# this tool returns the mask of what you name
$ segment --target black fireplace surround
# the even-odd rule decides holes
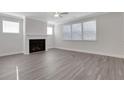
[[[30,39],[29,42],[29,52],[31,53],[35,52],[44,51],[45,49],[45,39]]]

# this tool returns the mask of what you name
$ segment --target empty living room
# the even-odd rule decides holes
[[[124,93],[124,34],[124,0],[1,0],[0,3],[0,93]]]
[[[124,31],[124,12],[110,12],[112,13],[106,12],[6,12],[2,13],[1,11],[0,16],[0,80],[124,80],[124,48],[123,50],[124,44],[124,35],[123,37]]]

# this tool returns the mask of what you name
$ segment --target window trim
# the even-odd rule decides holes
[[[96,19],[92,19],[92,20],[83,21],[82,24],[82,32],[83,30],[83,26],[84,28],[83,23],[91,21],[96,21],[96,39],[94,40],[84,40],[83,36],[84,38],[84,34],[82,37],[82,40],[85,41],[93,42],[97,41],[97,23]]]
[[[76,23],[71,24],[71,40],[74,41],[79,41],[83,40],[82,36],[83,34],[82,27],[82,23],[80,22]],[[78,38],[77,40],[72,38],[72,25],[74,25],[75,24],[80,24],[81,26],[81,39],[79,40]]]
[[[19,21],[15,21],[3,19],[2,22],[2,33],[5,34],[20,34],[20,22]],[[4,32],[3,26],[4,24],[3,25],[4,20],[6,22],[18,23],[19,25],[19,31],[17,32]]]
[[[53,36],[54,34],[54,26],[49,26],[48,24],[47,29],[47,35],[49,36]],[[48,34],[48,27],[51,27],[52,29],[52,34]]]
[[[62,33],[63,31],[63,40],[68,41],[72,41],[72,25],[70,24],[65,24],[67,25],[63,25],[62,31],[63,29]],[[71,31],[70,39],[65,39],[64,36],[64,26],[70,26],[70,33]]]
[[[98,35],[97,28],[97,20],[95,19],[88,19],[90,20],[85,20],[81,22],[77,22],[69,24],[68,22],[68,24],[64,24],[63,27],[67,25],[70,25],[71,27],[71,39],[69,40],[65,40],[64,38],[64,34],[63,36],[63,40],[68,41],[86,41],[93,42],[97,41],[97,33]],[[90,21],[96,21],[96,39],[94,40],[84,40],[84,39],[83,36],[84,37],[83,24],[83,23],[88,22]],[[81,24],[82,36],[82,39],[80,40],[73,40],[72,37],[72,25],[75,24],[79,24],[77,23]]]

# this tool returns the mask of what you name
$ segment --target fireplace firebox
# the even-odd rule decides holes
[[[45,51],[45,39],[30,39],[29,42],[29,51],[30,53],[42,51]]]

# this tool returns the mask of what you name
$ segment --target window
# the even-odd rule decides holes
[[[81,23],[77,23],[79,24],[72,24],[72,40],[82,40],[82,28]]]
[[[83,40],[96,40],[96,21],[94,20],[92,21],[84,22],[83,25]]]
[[[48,26],[47,29],[47,35],[53,35],[53,27],[52,26]]]
[[[63,30],[64,40],[71,40],[71,25],[65,25],[63,28]]]
[[[19,22],[6,21],[3,21],[3,33],[19,33]]]
[[[87,40],[92,41],[96,40],[96,20],[92,20],[92,21],[83,22],[83,26],[82,23],[80,23],[69,25],[65,25],[63,29],[64,36],[64,40]]]

